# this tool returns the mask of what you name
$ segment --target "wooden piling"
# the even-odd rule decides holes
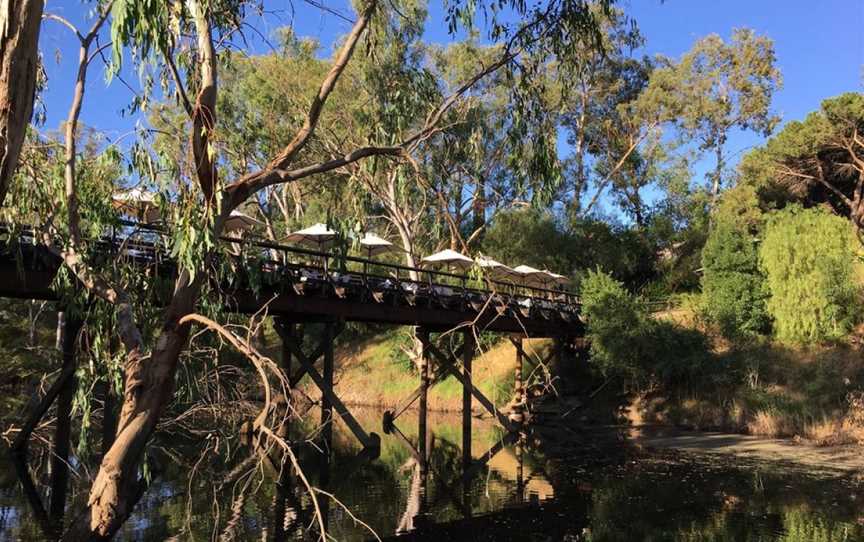
[[[292,356],[287,337],[295,338],[296,334],[296,324],[276,318],[273,323],[279,332],[281,346],[280,353],[280,357],[282,372],[286,382],[285,388],[285,405],[291,405],[292,400],[291,393],[294,385],[291,380],[292,374]],[[284,439],[290,439],[290,422],[287,417],[277,430],[277,434]],[[291,412],[290,407],[288,412]]]
[[[65,311],[65,318],[63,322],[61,342],[62,354],[62,371],[70,371],[71,375],[66,381],[57,397],[57,421],[53,444],[53,452],[51,458],[51,496],[49,512],[52,522],[59,526],[63,525],[63,520],[69,476],[69,461],[71,430],[71,416],[72,404],[77,386],[77,379],[74,374],[76,365],[76,356],[75,348],[77,336],[81,328],[81,322],[70,315]]]
[[[333,385],[334,361],[334,325],[331,323],[325,323],[322,341],[324,346],[323,363],[323,375],[324,385],[328,391],[334,392]],[[333,405],[330,399],[330,394],[322,393],[321,402],[321,414],[322,434],[325,442],[327,455],[329,456],[333,432]]]
[[[518,423],[524,422],[525,393],[523,381],[523,370],[524,358],[523,341],[521,335],[512,340],[516,351],[516,360],[514,372],[514,406],[511,413],[511,418]]]
[[[472,414],[471,410],[472,404],[472,365],[475,349],[475,340],[472,329],[468,328],[464,333],[463,361],[462,359],[464,377],[462,393],[462,439],[463,469],[467,470],[471,463],[472,459]]]
[[[429,354],[428,350],[429,340],[429,332],[422,329],[417,329],[417,336],[422,346],[421,354],[418,360],[418,368],[420,379],[419,412],[418,421],[418,450],[420,458],[420,466],[421,476],[425,475],[427,467],[427,428],[429,373]]]

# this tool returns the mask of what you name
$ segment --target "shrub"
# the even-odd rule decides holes
[[[552,214],[533,208],[506,211],[496,215],[485,234],[482,247],[484,253],[504,263],[514,266],[524,264],[540,268],[549,268],[567,274],[570,269],[570,263],[567,257],[567,246],[570,241],[562,231]],[[542,246],[545,250],[536,250]]]
[[[588,272],[581,282],[582,312],[587,322],[587,335],[590,340],[592,359],[603,372],[625,372],[635,376],[642,370],[644,359],[643,345],[647,324],[647,316],[644,310],[622,284],[609,275],[598,270]]]
[[[767,331],[769,326],[769,317],[766,306],[767,294],[764,277],[759,268],[756,244],[749,232],[727,221],[715,224],[702,252],[703,275],[702,280],[703,312],[706,319],[718,325],[723,336],[732,339],[750,336]]]
[[[768,220],[759,254],[770,296],[766,306],[774,320],[776,335],[780,340],[799,343],[814,343],[843,336],[851,329],[858,315],[858,292],[853,279],[855,255],[853,248],[853,235],[848,222],[841,218],[818,209],[802,209],[795,205],[773,214]]]
[[[654,319],[649,316],[644,305],[625,289],[622,284],[603,272],[591,270],[581,282],[582,310],[587,322],[587,336],[591,344],[592,361],[606,374],[613,373],[622,374],[636,380],[655,379],[675,390],[691,389],[701,382],[716,382],[718,372],[722,374],[724,367],[712,356],[704,335],[697,330],[687,329],[668,321]]]

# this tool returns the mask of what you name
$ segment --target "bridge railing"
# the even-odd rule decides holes
[[[265,271],[276,272],[289,269],[294,273],[316,275],[326,282],[334,283],[344,279],[344,274],[352,275],[367,285],[380,286],[392,281],[394,287],[409,291],[421,292],[425,295],[444,296],[459,292],[462,296],[495,294],[506,297],[518,303],[520,299],[552,302],[573,306],[580,305],[578,297],[570,291],[497,280],[487,276],[473,277],[463,274],[440,270],[414,267],[356,256],[281,244],[266,240],[226,236],[219,239],[236,247],[236,257],[248,256],[257,250],[256,258]],[[93,242],[109,255],[135,260],[142,263],[171,264],[170,247],[166,237],[170,234],[165,226],[120,221],[120,229],[115,228]],[[36,243],[34,231],[25,228],[17,232],[29,241]],[[0,232],[10,230],[4,225],[0,225]],[[355,269],[350,269],[349,264],[354,264]]]

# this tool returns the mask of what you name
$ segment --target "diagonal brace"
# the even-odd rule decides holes
[[[419,398],[422,392],[423,386],[419,386],[405,399],[394,409],[385,415],[385,427],[389,427],[402,414]],[[446,365],[439,363],[429,383],[428,389],[441,382],[443,376],[447,374]],[[454,357],[449,360],[447,364],[455,364],[455,359],[461,355],[462,347],[460,347]]]
[[[438,359],[439,363],[455,377],[464,386],[468,387],[474,396],[488,412],[494,416],[506,429],[512,429],[512,425],[509,419],[503,414],[495,408],[494,404],[459,371],[454,363],[449,363],[446,356],[439,351],[436,347],[430,344],[428,348],[432,356]]]
[[[354,435],[365,447],[372,448],[380,448],[380,437],[374,433],[367,434],[353,416],[341,400],[326,384],[323,377],[314,366],[312,362],[302,351],[295,341],[285,341],[292,353],[304,368],[321,392],[329,401],[333,406],[336,411]]]

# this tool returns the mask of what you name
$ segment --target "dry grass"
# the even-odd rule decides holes
[[[348,348],[340,349],[335,353],[335,373],[334,377],[336,392],[346,404],[382,408],[392,408],[400,404],[419,384],[418,376],[397,354],[399,350],[399,339],[393,334],[384,334]],[[509,341],[503,341],[475,358],[472,366],[474,383],[487,397],[500,407],[511,399],[515,365],[515,349]],[[461,411],[462,386],[452,375],[430,389],[428,399],[430,409],[440,411]],[[542,340],[525,340],[524,345],[529,358],[540,356],[549,346],[549,342]],[[320,394],[307,380],[301,385],[311,398],[317,399]],[[473,409],[478,412],[483,409],[475,402]],[[530,370],[529,361],[524,368],[526,376]]]
[[[788,417],[773,411],[761,410],[755,413],[746,423],[746,432],[752,435],[773,438],[790,437],[795,435],[795,423]]]

